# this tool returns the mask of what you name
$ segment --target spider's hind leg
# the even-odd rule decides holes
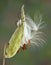
[[[24,44],[22,48],[24,50],[26,50],[26,44]]]
[[[17,52],[18,54],[20,51],[20,47]]]

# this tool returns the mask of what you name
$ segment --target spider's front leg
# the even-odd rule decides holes
[[[27,49],[27,46],[30,46],[30,42],[29,38],[27,42],[25,38],[25,43],[23,45],[22,49],[25,50]]]
[[[27,43],[28,47],[30,47],[30,38]]]

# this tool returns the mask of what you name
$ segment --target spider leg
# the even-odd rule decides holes
[[[29,48],[30,46],[30,39],[29,39],[27,44],[28,46]]]
[[[24,44],[22,48],[24,50],[26,50],[26,44]]]
[[[19,50],[16,52],[19,53],[20,51],[20,47]]]

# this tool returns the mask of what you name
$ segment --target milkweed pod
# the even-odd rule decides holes
[[[14,56],[17,52],[19,49],[21,45],[22,37],[23,39],[24,27],[24,22],[23,24],[24,20],[24,4],[21,9],[21,20],[19,20],[17,24],[18,28],[16,28],[16,29],[12,36],[11,35],[11,39],[9,41],[9,45],[6,46],[5,51],[5,58],[10,58]]]
[[[17,23],[18,29],[17,27],[11,38],[9,42],[9,44],[10,45],[6,46],[5,51],[5,58],[9,58],[13,57],[16,53],[16,51],[17,53],[20,48],[20,46],[23,50],[27,48],[25,47],[28,45],[33,46],[37,45],[35,46],[40,46],[41,45],[42,46],[45,42],[43,32],[41,30],[44,26],[44,22],[42,21],[42,17],[40,16],[39,18],[37,17],[34,18],[34,21],[29,17],[30,16],[25,15],[24,10],[24,4],[21,9],[21,18]],[[36,20],[38,23],[35,22]]]

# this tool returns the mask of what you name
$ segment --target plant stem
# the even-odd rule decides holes
[[[3,65],[5,65],[5,51],[6,45],[5,43],[3,54]]]
[[[5,57],[3,57],[3,65],[5,65]]]

